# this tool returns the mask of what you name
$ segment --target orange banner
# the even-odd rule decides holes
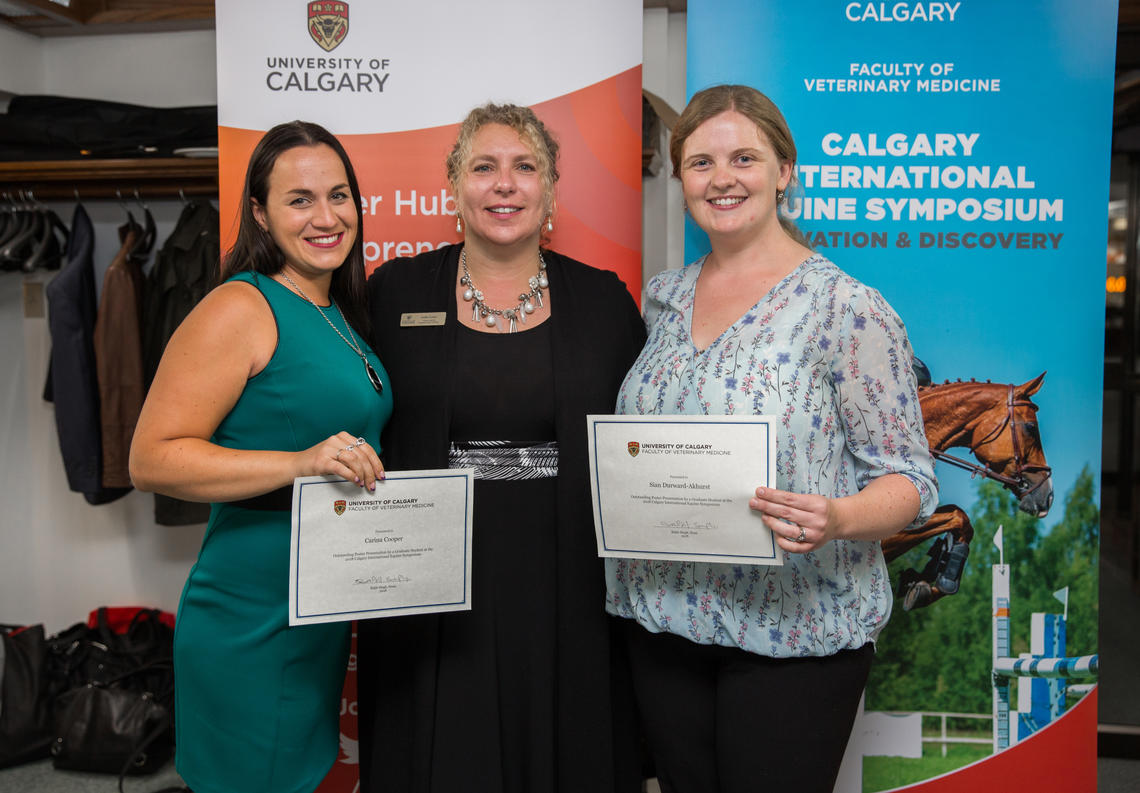
[[[617,272],[637,299],[641,290],[641,66],[636,68],[569,94],[533,106],[535,111],[552,132],[561,146],[556,201],[555,230],[550,236],[552,249],[592,265]],[[444,161],[454,142],[459,121],[455,125],[400,132],[338,136],[351,157],[361,186],[365,254],[370,270],[395,256],[408,256],[461,240],[455,229],[455,205],[445,178]],[[223,251],[236,239],[237,214],[246,164],[263,131],[220,127],[220,199]]]

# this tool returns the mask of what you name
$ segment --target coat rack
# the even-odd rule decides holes
[[[12,162],[0,163],[0,192],[32,191],[38,200],[74,199],[77,191],[81,198],[114,198],[120,193],[127,194],[136,190],[149,199],[197,195],[214,196],[218,195],[218,160],[214,158],[174,158],[44,161]]]

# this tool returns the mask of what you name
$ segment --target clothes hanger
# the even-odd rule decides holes
[[[0,267],[7,270],[19,269],[30,254],[41,231],[44,222],[41,215],[21,192],[21,199],[26,203],[20,210],[25,219],[16,233],[7,240],[0,249]]]
[[[60,267],[67,246],[68,230],[54,210],[35,199],[34,194],[29,190],[29,196],[43,219],[42,228],[27,259],[22,263],[21,268],[26,272],[31,272],[40,267],[54,271]],[[62,243],[56,236],[56,231],[61,231],[63,238]]]
[[[154,246],[157,231],[155,220],[148,206],[140,197],[139,190],[135,187],[134,192],[135,200],[144,211],[144,226],[134,246],[128,255],[141,264],[145,262]]]
[[[10,230],[14,228],[16,221],[14,203],[9,193],[6,191],[2,193],[3,203],[0,203],[0,245],[9,237]]]
[[[25,229],[30,221],[22,204],[23,196],[20,191],[20,202],[10,194],[6,192],[4,196],[8,203],[4,208],[8,218],[4,233],[0,235],[0,248],[12,240]]]
[[[133,231],[137,234],[142,234],[142,227],[139,225],[134,216],[122,197],[120,189],[116,188],[115,193],[121,207],[127,215],[127,224],[128,232]]]

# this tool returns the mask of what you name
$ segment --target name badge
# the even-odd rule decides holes
[[[445,324],[446,312],[410,312],[401,314],[400,323],[400,327],[410,327],[441,326]]]

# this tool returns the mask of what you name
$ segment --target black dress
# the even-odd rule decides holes
[[[554,688],[557,562],[553,515],[556,478],[519,479],[517,473],[510,479],[477,478],[475,482],[471,611],[442,615],[439,628],[439,660],[431,790],[545,791],[556,789]],[[492,334],[460,328],[453,382],[452,440],[477,458],[484,442],[507,443],[507,448],[533,446],[554,440],[554,402],[548,326],[544,324],[517,334]],[[499,476],[512,476],[511,472],[498,467]]]
[[[611,412],[617,385],[644,339],[633,302],[615,277],[547,252],[554,308],[548,321],[515,334],[484,333],[462,326],[455,315],[456,253],[447,250],[383,264],[369,282],[376,342],[391,355],[390,372],[397,404],[384,444],[385,462],[392,470],[465,466],[471,458],[499,459],[505,445],[526,447],[523,466],[480,466],[503,479],[476,479],[474,508],[471,611],[363,621],[359,628],[361,790],[367,793],[578,793],[631,793],[640,789],[638,750],[628,667],[614,620],[605,614],[601,560],[596,556],[585,462],[585,414]],[[528,479],[517,468],[542,472],[554,460],[559,475]],[[441,325],[403,321],[437,311],[447,318]],[[588,320],[587,306],[607,309]]]

